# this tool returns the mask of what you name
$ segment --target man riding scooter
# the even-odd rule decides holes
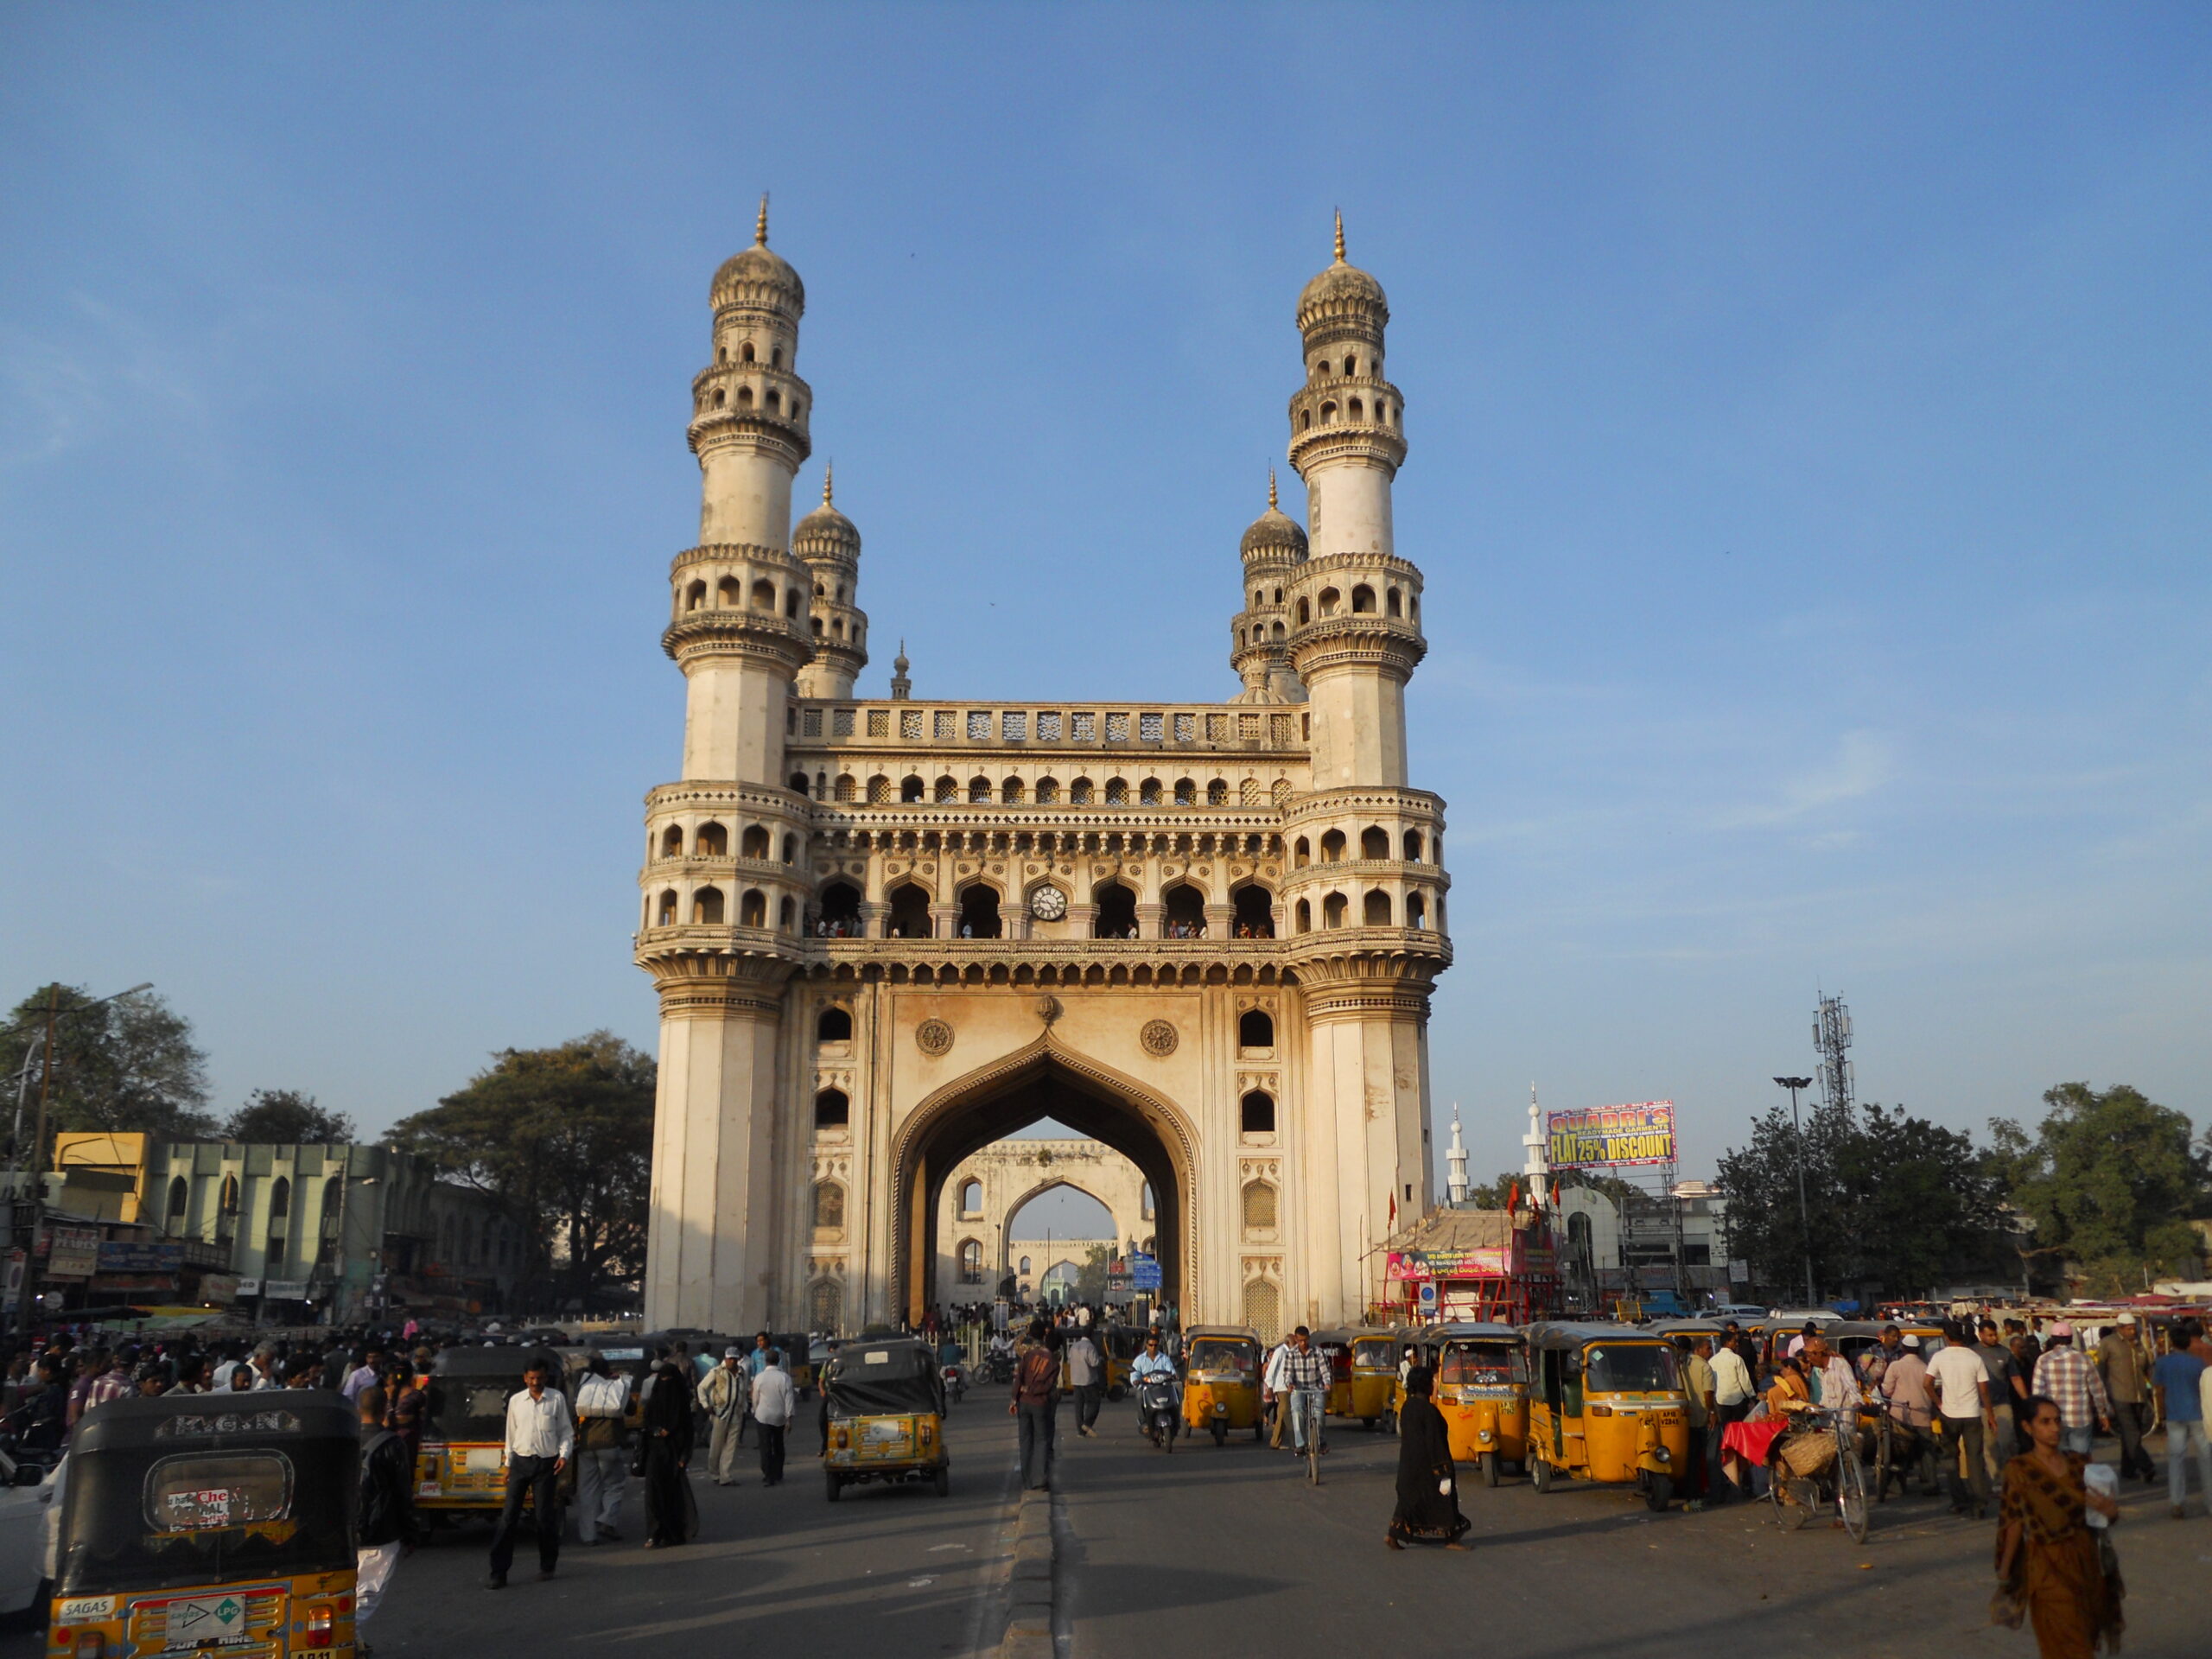
[[[1144,1351],[1132,1362],[1129,1370],[1129,1385],[1137,1400],[1140,1427],[1155,1444],[1160,1444],[1163,1433],[1171,1441],[1179,1425],[1179,1399],[1177,1367],[1164,1351],[1160,1333],[1156,1329],[1147,1335]],[[1154,1396],[1164,1389],[1168,1401],[1163,1427],[1161,1412],[1147,1397],[1148,1393]]]

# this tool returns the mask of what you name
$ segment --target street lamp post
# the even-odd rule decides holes
[[[1799,1091],[1810,1086],[1812,1078],[1800,1077],[1776,1077],[1773,1081],[1789,1090],[1791,1100],[1802,1239],[1803,1244],[1807,1305],[1809,1309],[1815,1302],[1809,1224],[1806,1194],[1804,1161],[1798,1100]]]

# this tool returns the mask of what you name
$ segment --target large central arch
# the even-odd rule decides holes
[[[1163,1298],[1186,1307],[1195,1276],[1196,1229],[1192,1223],[1198,1142],[1187,1119],[1170,1102],[1124,1075],[1055,1041],[1049,1030],[1031,1046],[935,1090],[908,1118],[894,1145],[893,1277],[909,1319],[918,1324],[942,1289],[933,1283],[939,1245],[937,1231],[940,1193],[957,1165],[976,1150],[1047,1116],[1114,1149],[1135,1163],[1153,1189]]]

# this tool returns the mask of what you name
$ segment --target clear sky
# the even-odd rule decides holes
[[[903,635],[922,696],[1225,697],[1239,533],[1261,506],[1300,367],[1291,310],[1343,207],[1354,258],[1386,284],[1411,454],[1395,493],[1400,550],[1424,568],[1430,653],[1409,690],[1414,779],[1447,798],[1456,965],[1438,993],[1431,1042],[1439,1112],[1462,1103],[1478,1178],[1514,1163],[1530,1079],[1551,1106],[1675,1098],[1696,1174],[1809,1062],[1816,989],[1850,1000],[1862,1094],[1975,1128],[2063,1079],[2126,1080],[2212,1124],[2211,576],[2212,10],[2173,6],[778,7],[11,7],[0,17],[0,987],[11,1001],[50,976],[108,990],[149,978],[199,1027],[226,1109],[254,1086],[304,1088],[377,1128],[459,1085],[492,1052],[607,1027],[650,1046],[655,1003],[629,958],[644,790],[677,772],[683,691],[659,646],[669,560],[696,531],[687,387],[708,351],[708,278],[773,189],[773,243],[804,275],[816,443],[861,531],[877,696]]]

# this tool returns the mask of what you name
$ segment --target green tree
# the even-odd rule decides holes
[[[0,1074],[12,1088],[30,1056],[24,1134],[30,1134],[30,1110],[39,1090],[49,997],[56,994],[61,1011],[78,1010],[54,1025],[54,1070],[48,1097],[48,1129],[143,1132],[169,1139],[194,1139],[213,1132],[214,1121],[204,1110],[208,1096],[206,1054],[193,1043],[190,1024],[155,993],[143,992],[98,1004],[82,987],[44,985],[16,1006],[0,1035]]]
[[[1076,1300],[1096,1305],[1103,1305],[1109,1268],[1115,1254],[1114,1247],[1104,1244],[1094,1244],[1088,1249],[1084,1262],[1080,1266],[1074,1293]]]
[[[396,1149],[423,1154],[452,1176],[493,1197],[524,1231],[530,1278],[583,1300],[605,1282],[634,1278],[643,1268],[656,1072],[654,1060],[603,1030],[549,1049],[504,1051],[464,1089],[397,1124],[386,1140]],[[563,1246],[559,1272],[555,1271],[556,1243]]]
[[[1988,1169],[2034,1225],[2033,1251],[2099,1294],[2141,1290],[2145,1276],[2193,1274],[2198,1253],[2196,1236],[2187,1217],[2203,1210],[2212,1182],[2212,1163],[2191,1139],[2192,1127],[2185,1115],[2152,1102],[2133,1085],[2115,1084],[2100,1092],[2083,1081],[2059,1084],[2043,1096],[2049,1110],[2032,1136],[2015,1120],[1993,1120]]]
[[[1786,1108],[1776,1107],[1754,1121],[1750,1144],[1723,1154],[1717,1183],[1726,1198],[1729,1255],[1749,1261],[1758,1284],[1793,1293],[1802,1290],[1808,1251],[1818,1294],[1923,1294],[1946,1279],[1980,1275],[2005,1247],[2001,1186],[1984,1167],[1969,1136],[1895,1109],[1871,1105],[1857,1109],[1815,1105],[1805,1115],[1802,1133],[1805,1223],[1801,1221],[1798,1192],[1799,1137]]]
[[[271,1142],[282,1144],[344,1143],[353,1140],[355,1127],[348,1115],[321,1109],[313,1096],[294,1090],[252,1090],[245,1103],[224,1124],[220,1132],[226,1140],[236,1142]]]

